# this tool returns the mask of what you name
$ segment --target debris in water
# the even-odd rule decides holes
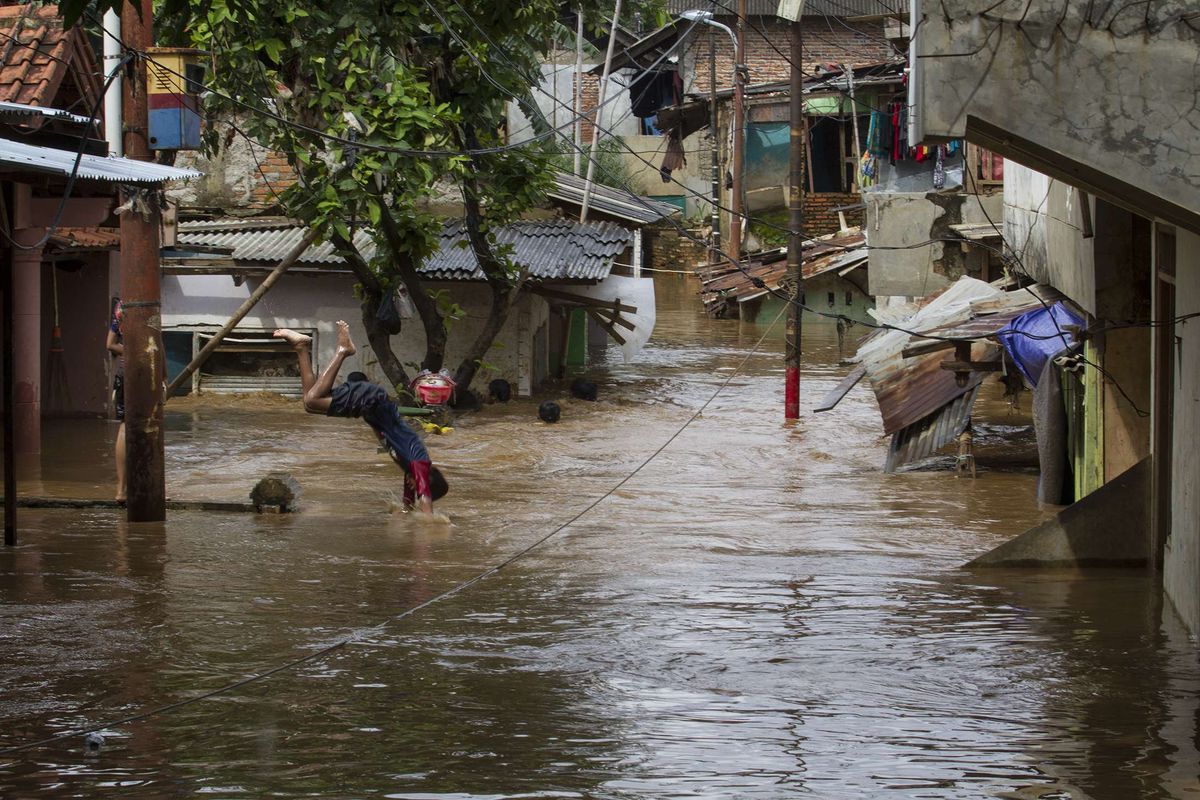
[[[561,418],[561,410],[558,404],[552,401],[545,401],[539,405],[538,415],[541,420],[548,423],[556,423]]]

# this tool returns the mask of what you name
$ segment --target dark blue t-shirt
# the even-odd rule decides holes
[[[336,385],[331,394],[331,405],[326,415],[338,417],[360,417],[372,427],[388,448],[393,458],[406,469],[410,462],[418,461],[429,462],[430,458],[419,436],[400,417],[396,404],[392,401],[383,387],[364,381]]]

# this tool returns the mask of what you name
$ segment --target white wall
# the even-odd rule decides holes
[[[385,378],[375,362],[361,322],[361,311],[353,293],[354,277],[342,274],[308,275],[285,275],[244,319],[238,328],[272,330],[280,326],[316,330],[314,354],[318,370],[331,359],[336,345],[335,320],[343,319],[350,324],[352,335],[359,347],[357,354],[346,361],[343,371],[363,370],[371,380],[383,382]],[[236,287],[228,275],[165,275],[162,282],[163,330],[213,329],[222,326],[259,283],[260,279],[248,280]],[[477,389],[496,376],[507,379],[525,395],[530,391],[531,348],[522,362],[521,353],[548,314],[546,301],[526,293],[516,304],[485,360],[488,368],[481,370],[472,386]],[[467,316],[451,324],[445,365],[453,372],[486,316],[490,293],[483,284],[456,282],[430,285],[430,289],[451,288],[456,301],[464,308]],[[406,320],[403,331],[393,339],[393,350],[413,375],[424,354],[425,338],[419,319]]]
[[[1200,319],[1176,325],[1177,343],[1181,351],[1177,354],[1174,402],[1172,481],[1172,530],[1165,547],[1163,580],[1166,593],[1192,635],[1200,637],[1200,447],[1196,447],[1200,439]],[[1176,264],[1176,316],[1200,312],[1200,236],[1178,229]]]
[[[574,57],[565,55],[559,65],[543,64],[541,68],[543,77],[540,87],[531,90],[531,96],[551,126],[560,128],[560,134],[570,140],[574,129],[570,122],[574,117]],[[622,75],[610,75],[606,99],[600,125],[619,136],[632,135],[639,133],[639,121],[630,114],[631,108],[629,93],[626,84],[628,78]],[[507,119],[510,142],[528,141],[535,133],[528,119],[515,102],[507,103]],[[596,64],[584,62],[583,68],[585,72]],[[570,148],[559,136],[559,143],[564,148]],[[590,145],[590,139],[582,143],[585,149]]]
[[[1004,230],[1006,242],[1015,250],[1026,269],[1036,280],[1053,285],[1090,313],[1096,314],[1095,257],[1093,239],[1082,238],[1081,194],[1071,186],[1006,159],[1004,193]]]

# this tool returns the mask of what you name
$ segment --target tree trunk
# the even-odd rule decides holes
[[[510,275],[506,264],[496,257],[490,242],[480,226],[484,219],[479,199],[479,188],[473,174],[467,174],[462,180],[466,227],[470,244],[491,289],[491,303],[487,320],[456,370],[455,379],[459,391],[468,389],[489,349],[505,323],[512,306],[526,277],[524,269],[518,276]],[[469,147],[477,147],[477,139],[469,125],[464,132],[464,139]]]
[[[346,260],[360,283],[362,290],[361,317],[371,347],[384,373],[393,385],[407,391],[411,379],[391,347],[390,336],[381,327],[377,318],[377,311],[384,297],[382,285],[351,241],[335,233],[332,239],[335,248]]]

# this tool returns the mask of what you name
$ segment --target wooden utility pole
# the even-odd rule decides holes
[[[132,206],[120,215],[121,249],[121,284],[125,369],[127,516],[130,522],[165,520],[165,485],[163,419],[164,353],[161,340],[160,227],[159,188],[129,188],[122,199]],[[146,59],[137,57],[128,66],[123,95],[124,149],[126,159],[153,161],[149,143]],[[140,0],[140,13],[131,0],[126,0],[122,14],[123,38],[129,48],[142,54],[153,46],[153,0]]]
[[[790,420],[799,419],[800,366],[802,346],[801,332],[803,310],[799,304],[803,295],[803,185],[806,144],[806,127],[804,113],[802,60],[803,46],[801,17],[799,12],[790,24],[790,89],[789,186],[789,233],[787,259],[790,282],[795,288],[789,302],[786,324],[785,383],[785,418]]]
[[[721,183],[719,119],[717,95],[716,44],[716,32],[710,27],[709,32],[709,67],[710,89],[709,93],[710,113],[711,163],[711,192],[713,205],[711,212],[711,240],[709,262],[714,265],[720,263],[723,255],[721,247]]]
[[[4,268],[2,311],[3,360],[2,365],[3,399],[3,426],[4,508],[4,544],[11,547],[16,545],[16,529],[17,525],[16,508],[17,504],[14,411],[15,393],[13,301],[14,285],[13,245],[5,239],[2,251]],[[3,206],[2,212],[6,217],[2,222],[9,231],[13,230],[11,214],[12,200],[9,188],[1,187]]]
[[[738,0],[736,27],[736,45],[734,57],[734,132],[732,150],[732,184],[731,215],[729,243],[729,257],[735,261],[740,260],[740,247],[742,238],[743,194],[743,174],[746,120],[745,116],[746,44],[746,26],[748,11],[748,0]]]

